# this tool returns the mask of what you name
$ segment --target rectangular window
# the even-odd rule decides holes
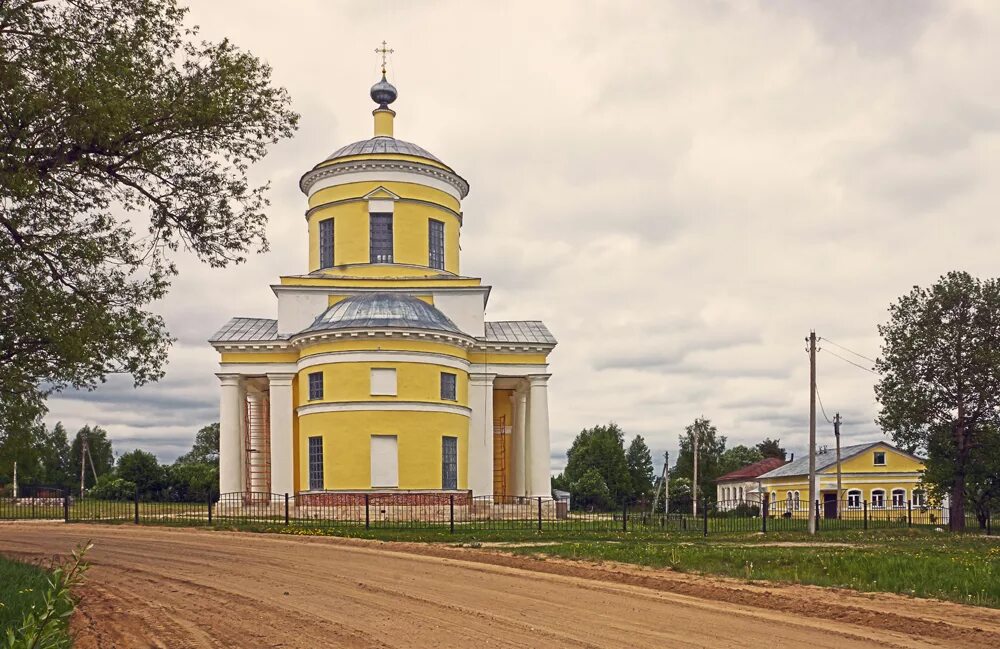
[[[372,368],[370,371],[370,393],[374,396],[397,396],[397,387],[396,370],[391,368]]]
[[[393,215],[389,213],[370,213],[370,263],[393,263]]]
[[[914,490],[912,494],[912,506],[922,508],[925,506],[925,495],[924,491],[920,490]]]
[[[871,496],[871,504],[873,508],[881,509],[885,507],[885,502],[884,498],[885,494],[883,490],[873,490]]]
[[[892,508],[906,508],[906,495],[904,490],[900,489],[894,489],[891,494],[892,498]]]
[[[886,466],[886,454],[883,450],[874,452],[873,461],[875,466]]]
[[[444,256],[444,223],[433,219],[429,219],[429,267],[437,269],[444,269],[445,265]]]
[[[852,491],[847,493],[847,507],[850,509],[861,509],[861,493],[857,491]]]
[[[457,489],[457,438],[446,436],[442,438],[442,489],[454,490]]]
[[[309,395],[309,400],[313,400],[322,399],[324,391],[323,380],[323,372],[315,372],[308,375]]]
[[[398,456],[397,435],[371,435],[371,488],[398,488]]]
[[[456,401],[456,375],[452,373],[442,372],[441,375],[441,400]]]
[[[334,219],[330,218],[319,222],[319,246],[320,268],[329,268],[334,266]]]
[[[324,486],[323,445],[323,438],[318,436],[308,437],[308,450],[309,490],[322,490]]]

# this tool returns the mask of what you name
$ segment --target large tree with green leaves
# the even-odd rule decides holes
[[[219,449],[220,429],[218,421],[201,428],[196,434],[191,451],[177,458],[176,463],[180,464],[203,463],[218,466],[219,458]]]
[[[89,488],[95,484],[94,473],[99,477],[110,472],[114,466],[115,460],[112,444],[105,429],[98,426],[92,427],[88,425],[78,431],[72,443],[70,450],[70,471],[75,477],[74,485],[79,485],[79,477],[82,468],[84,476],[84,487]],[[82,444],[85,439],[90,458],[83,460],[85,464],[81,465]],[[93,462],[93,467],[89,466],[91,458]]]
[[[568,484],[575,502],[582,485],[586,486],[588,491],[597,494],[605,493],[597,485],[593,473],[582,483],[580,482],[591,469],[603,480],[606,490],[608,501],[616,505],[620,505],[631,497],[632,486],[624,446],[624,433],[616,423],[609,424],[582,430],[577,436],[567,454],[567,465],[558,484]]]
[[[650,499],[653,491],[654,477],[654,467],[650,450],[641,435],[636,435],[630,443],[626,452],[626,463],[630,478],[631,488],[630,498],[634,501],[644,501]]]
[[[976,471],[985,435],[1000,422],[1000,281],[993,279],[982,281],[964,272],[950,272],[929,288],[915,287],[890,307],[890,320],[878,328],[884,342],[876,365],[880,378],[875,389],[880,406],[878,423],[905,449],[927,453],[932,468],[924,478],[934,481],[938,491],[950,494],[950,527],[954,530],[964,529],[968,479]]]
[[[743,445],[739,445],[728,448],[724,451],[720,461],[719,476],[739,469],[764,459],[764,457],[757,447],[750,447]]]
[[[717,429],[708,418],[699,417],[685,429],[685,433],[679,436],[679,451],[673,472],[678,478],[682,477],[692,481],[694,460],[693,453],[693,442],[697,435],[699,454],[697,494],[698,499],[715,495],[714,479],[723,473],[723,455],[726,449],[726,437],[719,435]]]
[[[757,444],[755,447],[763,458],[777,458],[782,460],[786,459],[787,453],[785,448],[781,447],[779,439],[772,439],[768,437]]]
[[[297,120],[285,91],[273,85],[269,66],[227,41],[203,42],[184,21],[186,11],[171,0],[5,0],[0,3],[0,433],[15,420],[31,421],[43,410],[45,394],[68,387],[92,389],[110,374],[124,372],[140,384],[161,377],[170,339],[162,319],[149,310],[150,303],[164,295],[175,269],[170,256],[182,246],[216,268],[244,260],[248,253],[265,249],[265,186],[249,182],[248,167],[265,155],[268,145],[292,134]]]

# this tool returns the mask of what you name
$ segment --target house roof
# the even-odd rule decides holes
[[[556,344],[556,339],[541,321],[486,321],[485,326],[485,336],[481,339],[490,342],[504,342],[519,343]]]
[[[757,477],[760,479],[765,479],[806,475],[809,473],[809,459],[808,454],[804,454],[795,460]],[[919,459],[914,456],[883,441],[877,441],[868,443],[847,446],[841,448],[841,463],[876,446],[884,446],[898,453]],[[816,456],[816,471],[819,472],[836,464],[836,454],[833,448],[823,452],[818,452]]]
[[[274,340],[280,339],[277,333],[277,320],[261,318],[235,317],[231,319],[209,338],[209,342],[232,342]]]
[[[782,458],[770,457],[753,463],[718,477],[715,482],[722,482],[740,480],[747,480],[756,478],[761,475],[785,465],[786,461]]]

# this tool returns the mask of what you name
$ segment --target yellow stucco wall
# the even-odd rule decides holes
[[[362,182],[348,183],[325,188],[318,191],[309,198],[309,209],[314,208],[323,204],[352,199],[360,199],[381,188],[385,188],[400,198],[422,201],[444,206],[456,212],[460,212],[460,202],[452,195],[439,189],[415,183],[368,181]],[[377,193],[373,198],[380,198]]]
[[[324,489],[371,489],[370,443],[372,435],[397,435],[399,489],[442,489],[442,437],[450,436],[458,438],[458,489],[467,489],[468,418],[458,414],[434,412],[378,411],[374,412],[337,412],[300,415],[298,452],[301,466],[307,466],[309,436],[321,436],[324,441]],[[298,477],[299,490],[309,490],[308,472],[303,469]]]
[[[433,364],[398,362],[358,362],[354,363],[336,363],[316,365],[299,371],[298,382],[303,400],[298,405],[328,402],[370,401],[414,401],[468,405],[468,374],[461,370],[442,365]],[[391,368],[396,370],[397,395],[371,395],[370,371],[374,368]],[[456,375],[456,391],[457,401],[443,401],[440,397],[440,378],[442,371]],[[324,399],[308,400],[308,375],[315,372],[324,372]]]

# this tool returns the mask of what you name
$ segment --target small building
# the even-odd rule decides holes
[[[837,459],[834,449],[821,448],[816,454],[816,499],[820,504],[821,517],[838,518],[840,509],[860,512],[866,505],[870,513],[878,515],[895,510],[905,516],[909,508],[934,515],[936,520],[940,520],[941,512],[937,505],[932,512],[921,481],[924,464],[923,459],[881,441],[843,447],[841,451],[841,494],[837,490]],[[805,455],[797,459],[758,476],[759,490],[768,495],[769,513],[796,517],[809,515],[809,456]]]
[[[759,505],[762,501],[758,478],[762,475],[780,467],[787,463],[784,459],[771,457],[759,461],[723,475],[715,480],[717,492],[716,497],[719,510],[731,510],[742,504],[750,504]]]

